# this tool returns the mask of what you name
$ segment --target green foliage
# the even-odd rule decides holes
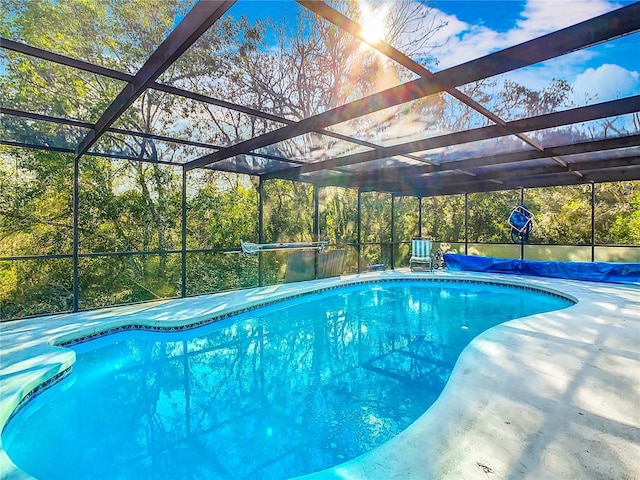
[[[93,147],[96,152],[124,154],[151,162],[115,160],[88,155],[80,159],[78,206],[80,307],[87,308],[177,296],[181,293],[182,203],[182,170],[156,162],[184,162],[211,150],[160,142],[152,139],[110,132]],[[284,27],[225,15],[159,78],[160,82],[299,120],[402,82],[403,69],[366,49],[354,48],[355,39],[306,13],[297,32],[288,32]],[[73,263],[73,154],[0,147],[0,258],[0,319],[70,310],[72,303]],[[129,74],[136,72],[194,1],[89,0],[2,0],[1,36]],[[258,258],[219,252],[238,249],[240,240],[259,241],[257,179],[219,172],[190,172],[187,177],[187,249],[187,294],[193,294],[258,285]],[[96,121],[126,83],[3,49],[0,85],[3,107],[91,122]],[[354,246],[358,239],[358,192],[352,188],[321,187],[318,233],[330,242],[347,244],[347,271],[355,271],[358,264],[390,263],[392,243],[406,242],[419,233],[417,199],[401,197],[395,200],[395,238],[391,238],[391,195],[373,192],[362,193],[361,242],[366,243],[358,260]],[[149,134],[164,134],[225,146],[279,128],[278,123],[149,89],[119,119],[114,126]],[[544,244],[590,244],[590,190],[585,186],[526,190],[526,203],[536,215],[532,241]],[[313,186],[299,182],[271,180],[264,182],[264,242],[293,242],[314,240]],[[640,245],[640,181],[596,185],[595,240],[602,245]],[[507,120],[566,108],[570,86],[559,80],[536,92],[511,82],[500,84],[490,80],[464,86],[465,92]],[[469,242],[509,243],[507,218],[511,208],[519,202],[519,191],[469,195]],[[384,127],[400,119],[429,118],[434,129],[450,131],[487,125],[484,118],[444,95],[433,95],[404,106],[393,114],[383,113]],[[443,242],[465,241],[464,195],[422,199],[423,235]],[[2,139],[73,149],[89,129],[3,116]],[[302,159],[331,154],[334,145],[314,132],[273,148]],[[427,10],[396,1],[391,43],[407,41],[402,30],[423,20]],[[263,283],[282,282],[287,255],[275,253],[263,256]],[[431,64],[430,38],[442,26],[434,23],[429,31],[414,30],[412,43],[401,49],[418,53]],[[340,0],[332,3],[357,20],[361,13],[358,2]],[[264,48],[267,31],[281,40],[277,51]],[[61,258],[11,260],[6,258],[58,254]],[[399,265],[406,260],[408,248],[397,246]],[[352,128],[372,128],[367,119]]]
[[[179,170],[173,167],[137,162],[106,160],[94,157],[83,157],[80,167],[80,209],[79,223],[81,252],[156,251],[170,250],[179,248],[181,240],[181,192]]]
[[[313,241],[313,187],[309,184],[276,179],[265,182],[264,187],[265,198],[264,203],[264,243],[281,242],[292,242]]]
[[[0,261],[0,319],[12,318],[68,311],[72,309],[72,259],[39,259],[15,261]]]
[[[423,228],[422,235],[436,240],[448,242],[454,242],[464,241],[465,204],[464,199],[464,195],[453,195],[451,196],[422,198],[423,220]]]
[[[469,195],[469,222],[468,229],[469,237],[468,242],[475,242],[507,243],[511,241],[510,236],[510,229],[507,223],[507,220],[513,208],[520,203],[520,191],[500,191],[498,192],[476,193]]]
[[[51,152],[44,152],[0,146],[0,191],[2,208],[0,210],[0,256],[59,254],[72,253],[72,183],[73,160],[69,155]]]
[[[357,243],[357,190],[351,189],[332,187],[326,187],[321,189],[319,211],[320,237],[326,239],[331,243]]]
[[[596,192],[595,220],[596,228],[594,241],[598,244],[640,246],[640,181],[599,184],[595,186]]]
[[[419,204],[417,197],[396,197],[394,208],[394,242],[408,242],[414,237],[418,236]]]
[[[258,256],[247,256],[234,254],[214,253],[190,253],[187,257],[187,294],[192,295],[215,291],[237,289],[258,286]]]
[[[219,172],[208,172],[204,174],[197,173],[189,176],[188,184],[190,188],[187,199],[187,248],[192,249],[219,248],[238,248],[240,244],[240,239],[253,242],[258,242],[258,198],[257,191],[247,177]]]
[[[389,194],[374,192],[365,192],[361,194],[362,215],[361,220],[361,241],[364,243],[387,242],[391,242],[391,195]]]
[[[181,249],[181,169],[152,163],[131,162],[84,156],[80,162],[79,232],[81,308],[176,296],[180,290],[180,254],[101,257],[84,257],[96,253],[167,251]],[[4,0],[0,32],[5,37],[123,72],[135,73],[193,2],[172,0],[153,2],[110,0],[102,1]],[[3,208],[0,212],[0,256],[72,254],[73,155],[2,148],[0,153],[0,182]],[[3,51],[3,74],[0,78],[3,106],[55,116],[95,121],[124,87],[125,83],[8,51]],[[197,194],[189,198],[188,244],[196,248],[237,248],[240,237],[257,241],[257,198],[254,186],[242,176],[216,174],[209,178],[192,179]],[[118,120],[116,127],[149,133],[167,133],[217,144],[236,142],[244,137],[240,114],[230,114],[208,104],[202,104],[148,89]],[[237,50],[254,50],[264,32],[260,25],[253,27],[227,16],[206,32],[184,56],[162,75],[161,81],[219,97],[211,78],[236,72]],[[38,269],[39,261],[16,261],[4,264],[1,292],[2,318],[68,309],[70,286],[56,278],[70,279],[68,258],[47,265],[64,264],[67,270],[56,275],[55,266]],[[89,130],[10,117],[2,124],[4,139],[73,148]],[[134,157],[177,162],[200,152],[191,147],[177,147],[145,138],[109,133],[93,147],[97,151],[121,153]],[[194,274],[190,289],[203,292],[205,283],[212,288],[232,288],[258,282],[242,278],[237,272],[230,277],[213,283]],[[273,127],[259,120],[249,133],[253,136]],[[210,119],[215,128],[199,129],[193,117]],[[38,297],[51,298],[51,307],[45,307]],[[232,271],[232,267],[218,261],[218,266]]]
[[[525,202],[527,206],[534,215],[534,227],[529,241],[533,243],[556,244],[589,244],[591,240],[591,190],[589,186],[564,186],[562,187],[549,187],[527,190],[525,196]]]
[[[82,258],[80,262],[80,308],[91,308],[165,298],[177,297],[180,293],[180,273],[181,257],[178,253],[167,255],[131,255],[111,257],[96,257]]]

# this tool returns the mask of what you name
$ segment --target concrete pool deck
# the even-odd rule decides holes
[[[448,383],[437,402],[409,428],[380,447],[352,461],[309,476],[304,479],[598,479],[640,479],[640,287],[510,275],[439,271],[432,273],[412,273],[400,270],[282,285],[16,321],[0,324],[0,430],[29,391],[73,365],[75,353],[57,344],[127,325],[164,326],[183,326],[270,301],[341,284],[395,278],[436,278],[510,283],[550,290],[577,300],[576,304],[566,309],[507,322],[480,334],[462,353]],[[15,467],[0,446],[0,479],[32,478]]]

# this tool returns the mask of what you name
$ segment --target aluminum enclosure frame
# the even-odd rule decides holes
[[[568,148],[544,147],[528,134],[536,130],[573,124],[599,118],[640,112],[640,98],[636,96],[556,113],[507,122],[455,88],[460,85],[524,67],[640,31],[640,3],[635,3],[581,23],[433,74],[408,56],[384,42],[370,43],[377,50],[420,76],[418,79],[297,122],[265,112],[156,82],[159,74],[175,62],[188,47],[233,5],[234,1],[198,2],[166,41],[160,45],[136,75],[131,75],[6,39],[0,39],[1,48],[127,82],[127,86],[95,123],[52,117],[3,107],[1,114],[87,128],[88,132],[75,148],[76,156],[87,154],[133,160],[131,156],[116,153],[88,152],[91,145],[103,134],[112,133],[136,136],[212,150],[209,154],[181,165],[186,170],[202,167],[215,170],[235,171],[215,164],[239,154],[263,159],[268,169],[262,172],[237,170],[264,179],[281,178],[326,185],[346,186],[387,192],[398,195],[414,194],[424,196],[498,190],[522,186],[535,186],[536,172],[544,173],[539,179],[539,186],[606,181],[640,180],[637,167],[640,158],[625,154],[627,168],[620,168],[619,161],[608,166],[599,159],[592,165],[584,159],[578,168],[563,158]],[[148,87],[285,125],[279,129],[227,147],[110,127],[134,99]],[[386,147],[327,130],[331,125],[438,92],[446,92],[493,122],[492,126]],[[488,156],[467,155],[455,161],[429,161],[423,166],[370,167],[356,173],[344,168],[397,156],[426,161],[416,156],[416,152],[492,138],[497,139],[511,136],[519,139],[533,149]],[[313,132],[367,148],[366,152],[313,162],[257,152],[256,149],[306,133]],[[359,25],[320,1],[297,0],[300,4],[352,35],[364,41]],[[617,157],[617,150],[640,145],[635,135],[604,139],[606,147],[598,151],[599,140],[572,150],[572,154],[606,151]],[[1,139],[0,144],[69,152],[69,146],[45,145]],[[486,170],[479,177],[476,168],[499,166]],[[522,157],[539,162],[520,165]],[[587,177],[580,170],[602,172]],[[461,170],[468,176],[466,182],[458,178]],[[423,175],[438,170],[438,176]],[[525,176],[528,182],[518,183]]]
[[[74,157],[73,202],[73,253],[47,256],[47,258],[73,258],[73,312],[79,309],[78,260],[88,256],[182,254],[181,296],[187,295],[186,242],[186,204],[187,172],[200,168],[258,176],[259,242],[263,242],[263,216],[264,182],[271,179],[282,179],[312,183],[314,187],[314,219],[318,214],[317,189],[327,186],[350,187],[358,190],[358,253],[361,247],[361,196],[364,191],[391,193],[392,211],[397,197],[414,196],[420,200],[418,236],[422,233],[422,197],[463,194],[519,189],[522,196],[527,188],[586,184],[591,186],[593,211],[594,183],[640,180],[640,132],[546,146],[535,139],[536,131],[622,115],[640,115],[640,95],[507,122],[460,91],[458,87],[640,32],[640,1],[578,24],[436,73],[431,72],[402,52],[383,42],[371,43],[379,52],[418,75],[417,79],[298,121],[161,83],[157,80],[185,51],[233,5],[234,1],[201,1],[196,4],[135,75],[114,70],[0,37],[1,49],[124,82],[126,86],[95,123],[57,117],[1,106],[0,114],[8,118],[76,127],[87,131],[77,145],[39,144],[29,139],[17,140],[0,138],[0,145],[66,153]],[[78,232],[79,204],[79,159],[86,155],[175,166],[182,169],[182,236],[180,249],[160,252],[80,253]],[[216,145],[201,141],[180,139],[169,135],[127,130],[111,126],[146,89],[152,89],[284,125],[276,130],[229,146]],[[444,91],[487,119],[494,125],[387,146],[381,145],[330,130],[333,125]],[[126,135],[210,150],[206,155],[184,163],[136,157],[122,153],[91,151],[98,138],[111,134]],[[291,158],[255,151],[260,148],[307,133],[322,135],[367,148],[365,152],[319,160]],[[479,141],[504,138],[519,139],[529,148],[506,153],[486,154],[463,153],[457,158],[439,156],[435,150]],[[360,26],[321,1],[297,0],[300,4],[350,34],[362,39]],[[223,161],[241,155],[264,159],[265,167],[260,171],[222,165]],[[378,162],[393,157],[420,160],[421,165],[387,167]],[[417,152],[435,151],[433,158],[424,159]],[[25,260],[29,257],[5,257],[0,260]],[[592,217],[592,260],[594,246]]]

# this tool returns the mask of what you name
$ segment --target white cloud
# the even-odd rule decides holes
[[[517,27],[511,33],[512,38],[519,43],[581,22],[593,17],[604,14],[621,6],[605,0],[529,0],[521,14],[522,19],[517,22]]]
[[[499,32],[483,26],[474,25],[461,21],[456,17],[435,9],[438,18],[449,24],[438,33],[436,40],[443,45],[436,53],[440,61],[440,68],[446,68],[538,37],[543,35],[578,23],[620,7],[620,5],[604,0],[528,0],[514,27],[505,32]]]
[[[439,61],[438,69],[443,69],[460,64],[499,49],[503,48],[504,40],[500,38],[501,34],[482,26],[475,26],[459,20],[457,17],[436,11],[437,19],[443,22],[447,25],[437,32],[432,39],[434,44],[441,45],[433,53]]]
[[[449,24],[437,34],[436,40],[444,45],[435,52],[439,60],[438,70],[445,69],[508,47],[513,46],[600,15],[621,7],[620,4],[604,0],[528,0],[512,28],[506,31],[495,31],[485,25],[472,25],[444,12],[434,9],[439,18]],[[640,83],[638,71],[629,70],[615,64],[615,58],[610,58],[600,66],[594,65],[597,53],[592,49],[585,49],[525,68],[513,71],[498,77],[499,80],[508,78],[533,90],[541,90],[547,86],[555,79],[562,79],[570,83],[574,89],[573,101],[577,104],[584,104],[588,96],[592,101],[603,101],[640,93]],[[594,68],[585,68],[589,61]]]
[[[549,60],[545,62],[509,72],[496,78],[505,78],[522,85],[534,91],[543,89],[549,85],[555,80],[563,79],[572,85],[576,76],[584,71],[586,63],[591,60],[594,55],[592,52],[581,50],[576,52]]]
[[[574,94],[574,101],[578,104],[582,104],[591,97],[598,101],[605,101],[635,94],[640,94],[640,74],[636,71],[630,71],[618,65],[612,64],[604,64],[597,68],[589,68],[577,75],[573,84]]]

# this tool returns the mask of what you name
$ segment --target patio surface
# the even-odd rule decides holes
[[[566,309],[507,322],[482,333],[464,350],[443,393],[432,407],[405,431],[375,450],[342,465],[303,478],[308,479],[546,479],[640,479],[640,287],[545,278],[463,272],[413,273],[397,270],[230,292],[9,322],[0,324],[0,430],[24,396],[46,380],[67,369],[75,361],[74,351],[53,345],[128,324],[177,326],[186,325],[264,302],[343,283],[410,277],[435,277],[445,279],[464,279],[533,286],[562,293],[579,301]],[[0,446],[0,479],[31,478],[13,465]]]

